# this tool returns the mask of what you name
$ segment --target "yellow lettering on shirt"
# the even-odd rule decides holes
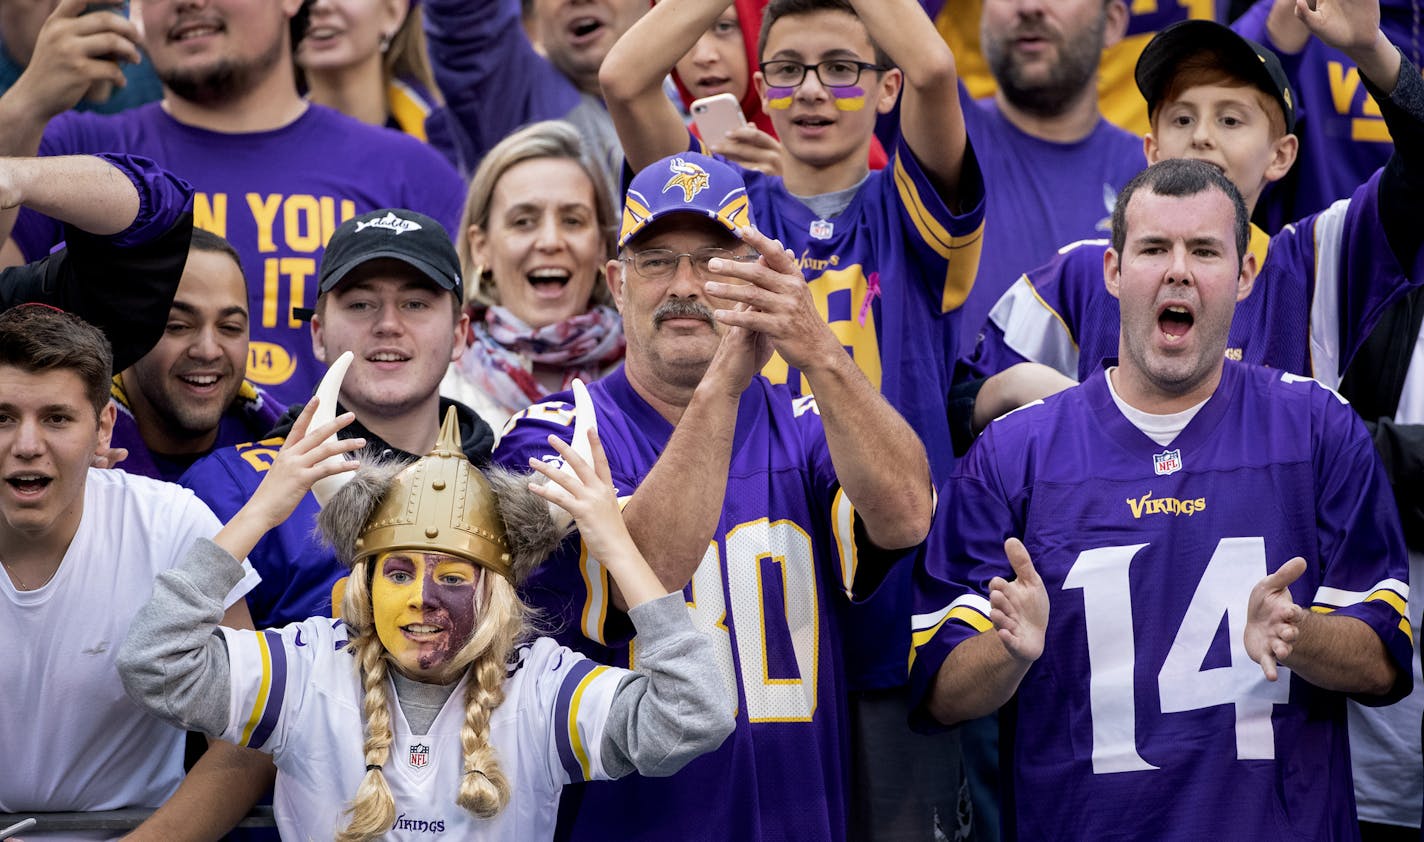
[[[881,387],[882,374],[875,320],[866,297],[869,285],[862,266],[854,264],[842,269],[830,269],[811,278],[811,270],[807,268],[808,284],[816,308],[862,371],[877,389]],[[773,383],[787,383],[790,376],[789,366],[779,354],[774,354],[762,372]],[[799,261],[804,267],[819,264],[834,266],[840,262],[837,255],[821,260],[811,260],[804,255]],[[801,375],[799,384],[789,384],[800,393],[811,393],[810,383]],[[864,309],[864,321],[860,320]]]
[[[222,237],[226,237],[228,196],[224,193],[209,194],[197,191],[194,196],[194,226],[201,229]]]

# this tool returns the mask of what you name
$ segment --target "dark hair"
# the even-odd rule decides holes
[[[237,266],[246,286],[247,282],[245,275],[242,271],[242,263],[240,255],[235,248],[226,238],[199,228],[193,228],[189,251],[213,253],[227,256]]]
[[[42,373],[54,370],[71,370],[80,376],[97,417],[109,400],[112,371],[112,355],[110,343],[99,329],[74,315],[44,304],[23,304],[0,313],[0,365],[12,366],[30,373]]]
[[[294,57],[300,43],[307,33],[310,21],[311,10],[315,0],[303,0],[301,6],[289,21],[289,33],[291,53]]]
[[[773,24],[783,17],[805,15],[821,11],[834,11],[841,12],[859,20],[858,16],[854,8],[848,0],[772,0],[764,9],[757,47],[758,60],[763,62],[768,35]],[[893,61],[867,33],[873,49],[875,63],[886,68],[893,66]]]
[[[1247,250],[1250,234],[1250,220],[1244,200],[1236,186],[1216,167],[1201,161],[1190,159],[1168,159],[1149,166],[1132,179],[1118,194],[1112,215],[1112,248],[1120,255],[1124,250],[1127,237],[1126,211],[1133,194],[1142,187],[1157,195],[1173,197],[1190,197],[1214,188],[1226,195],[1232,201],[1235,216],[1234,229],[1239,268]]]

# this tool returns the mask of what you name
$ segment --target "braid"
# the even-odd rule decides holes
[[[362,842],[380,836],[393,826],[396,818],[393,796],[381,769],[389,758],[392,739],[390,707],[386,684],[387,670],[386,654],[371,622],[370,602],[366,580],[366,561],[356,565],[349,580],[343,607],[343,617],[354,637],[349,648],[356,654],[363,683],[363,704],[366,733],[364,748],[367,770],[348,810],[352,821],[337,837],[338,842]]]
[[[482,818],[494,817],[506,806],[510,795],[509,783],[499,764],[497,753],[489,740],[489,724],[492,713],[504,700],[505,664],[495,653],[487,652],[471,667],[472,679],[466,688],[466,715],[461,734],[461,743],[464,756],[464,773],[456,801],[459,806]]]
[[[466,693],[466,717],[461,733],[461,742],[464,755],[464,773],[456,801],[459,806],[482,818],[492,817],[504,809],[510,797],[510,786],[499,764],[498,754],[490,739],[490,718],[504,700],[504,683],[507,677],[509,657],[526,631],[528,611],[509,582],[501,576],[485,575],[486,601],[480,627],[471,642],[479,653],[471,665]]]

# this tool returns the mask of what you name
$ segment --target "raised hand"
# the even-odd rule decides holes
[[[776,138],[751,124],[747,124],[729,132],[721,139],[709,140],[709,148],[713,153],[723,156],[745,168],[768,175],[781,176],[783,168],[783,147]]]
[[[114,11],[87,11],[91,5],[90,0],[61,0],[39,31],[31,61],[12,89],[25,98],[36,115],[46,120],[73,107],[87,94],[96,101],[106,99],[113,86],[123,86],[125,82],[121,63],[140,63],[139,32],[133,23]]]
[[[297,418],[262,482],[243,509],[259,517],[268,529],[287,519],[316,481],[324,477],[355,470],[360,464],[353,460],[337,460],[330,457],[351,452],[365,445],[363,438],[338,439],[334,434],[354,421],[354,413],[347,412],[324,424],[308,429],[320,403],[320,398],[314,396]]]
[[[1277,664],[1290,656],[1299,637],[1299,626],[1308,610],[1294,603],[1288,587],[1297,580],[1306,569],[1306,561],[1300,557],[1295,557],[1256,584],[1249,595],[1247,624],[1244,634],[1244,642],[1248,655],[1259,664],[1268,680],[1274,681],[1278,678]]]
[[[710,271],[745,283],[707,282],[705,288],[708,295],[743,306],[732,309],[718,309],[713,315],[721,325],[754,331],[767,337],[774,349],[791,365],[805,372],[835,360],[834,354],[845,355],[844,349],[816,308],[811,294],[792,252],[749,226],[738,231],[742,239],[762,254],[756,264],[714,259],[708,263]]]
[[[553,435],[548,436],[549,443],[562,458],[567,469],[551,465],[531,456],[529,462],[531,468],[550,480],[543,483],[531,482],[530,487],[539,496],[567,511],[576,521],[582,539],[591,555],[603,562],[617,558],[633,543],[623,521],[606,456],[596,430],[587,431],[592,462],[585,460],[572,447]]]
[[[1296,0],[1295,7],[1296,15],[1315,36],[1328,45],[1348,54],[1372,47],[1380,36],[1380,11],[1379,0]]]
[[[1043,652],[1049,612],[1049,602],[1046,589],[1036,570],[1026,549],[1018,538],[1009,538],[1005,543],[1005,552],[1016,577],[1011,582],[995,576],[990,582],[990,619],[1003,646],[1015,659],[1030,663],[1037,660]]]

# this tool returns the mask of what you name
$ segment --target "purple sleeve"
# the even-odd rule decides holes
[[[1362,422],[1343,400],[1315,384],[1303,384],[1317,391],[1315,403],[1317,433],[1314,459],[1320,563],[1324,569],[1321,584],[1314,595],[1312,609],[1354,617],[1366,623],[1379,636],[1398,671],[1395,686],[1385,696],[1355,696],[1356,701],[1369,705],[1388,705],[1408,695],[1412,688],[1412,637],[1406,606],[1409,588],[1408,560],[1397,511],[1383,467]]]
[[[472,172],[489,149],[517,128],[533,121],[561,118],[577,105],[580,93],[571,82],[532,48],[522,30],[519,0],[425,0],[425,28],[433,73],[446,103],[463,168]]]
[[[145,157],[112,153],[101,153],[96,156],[103,159],[123,172],[133,184],[139,196],[140,208],[132,223],[124,231],[106,238],[116,247],[128,247],[148,242],[177,224],[191,208],[194,189],[185,180],[163,169],[155,162]]]
[[[1073,379],[1079,379],[1084,364],[1095,367],[1099,359],[1085,359],[1082,350],[1081,329],[1102,290],[1101,267],[1097,266],[1104,241],[1089,240],[1064,246],[1051,261],[1020,276],[991,309],[973,354],[963,363],[974,376],[989,377],[1019,362],[1030,361],[1046,365]],[[1115,338],[1118,326],[1114,324],[1107,326]],[[1097,353],[1090,348],[1090,357]]]
[[[604,646],[618,646],[632,639],[634,630],[626,614],[612,606],[612,584],[605,568],[588,554],[576,530],[532,573],[520,589],[524,598],[553,623],[552,636],[566,645],[587,650],[587,639]],[[553,463],[562,462],[546,440],[552,434],[567,442],[571,440],[574,427],[574,410],[571,393],[563,392],[512,416],[494,453],[493,462],[511,471],[527,471],[530,457]],[[618,448],[611,433],[602,437],[616,489],[635,489],[637,481],[619,470]],[[606,425],[599,432],[607,433]]]
[[[914,572],[910,689],[912,726],[922,731],[938,728],[925,707],[939,669],[951,651],[962,642],[992,628],[989,618],[988,583],[995,575],[1011,579],[1013,574],[1002,547],[1006,537],[1023,534],[1023,517],[1002,487],[996,462],[998,429],[993,423],[960,463],[950,481],[941,489],[935,521]]]
[[[967,297],[977,273],[982,246],[985,209],[985,189],[981,172],[971,144],[967,143],[958,190],[958,204],[965,209],[961,214],[953,212],[904,139],[899,138],[888,168],[893,177],[884,180],[892,194],[886,206],[898,208],[906,235],[904,243],[910,263],[919,268],[917,274],[943,314],[957,310]]]

